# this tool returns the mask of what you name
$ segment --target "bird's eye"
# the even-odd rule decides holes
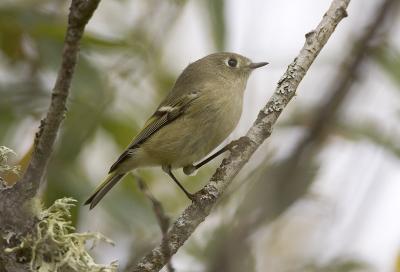
[[[233,67],[237,67],[238,61],[234,58],[229,58],[227,62],[228,66]]]

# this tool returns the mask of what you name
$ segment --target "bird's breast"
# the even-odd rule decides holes
[[[196,150],[195,154],[192,155],[188,163],[192,163],[203,158],[225,140],[235,128],[239,121],[242,111],[242,95],[238,95],[228,94],[231,96],[225,95],[221,96],[207,97],[208,101],[200,102],[199,108],[193,107],[187,116],[190,123],[196,123],[195,128],[190,138],[187,142],[188,152],[191,150]]]
[[[193,163],[202,159],[226,139],[236,126],[240,118],[242,110],[242,95],[227,93],[210,93],[207,95],[202,95],[189,106],[184,114],[164,127],[143,144],[143,147],[149,156],[153,158],[154,164],[169,165],[175,168],[183,167]]]

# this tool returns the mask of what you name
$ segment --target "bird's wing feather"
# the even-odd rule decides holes
[[[111,167],[109,173],[113,172],[118,166],[122,162],[131,156],[132,150],[138,147],[156,132],[164,126],[180,117],[184,111],[188,108],[193,101],[199,97],[199,92],[194,91],[183,96],[175,101],[175,103],[171,103],[167,100],[160,104],[156,112],[149,118],[141,132],[136,136],[128,147]]]

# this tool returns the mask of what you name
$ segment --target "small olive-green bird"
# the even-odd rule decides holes
[[[96,206],[108,191],[129,172],[137,168],[151,166],[160,166],[177,184],[189,198],[193,200],[193,195],[186,191],[173,174],[171,169],[182,167],[187,175],[226,150],[224,148],[217,152],[209,158],[196,166],[192,165],[203,158],[219,145],[234,130],[241,116],[244,92],[249,76],[254,69],[267,65],[267,62],[253,63],[250,59],[235,53],[224,52],[211,54],[194,62],[187,66],[178,78],[172,89],[145,124],[143,128],[111,167],[108,175],[85,204],[90,204],[90,209]]]

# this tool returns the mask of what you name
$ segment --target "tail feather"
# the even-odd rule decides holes
[[[105,195],[119,180],[125,176],[125,174],[120,174],[110,173],[101,184],[97,187],[95,191],[92,195],[84,204],[85,205],[91,204],[90,205],[90,209],[93,209]]]

